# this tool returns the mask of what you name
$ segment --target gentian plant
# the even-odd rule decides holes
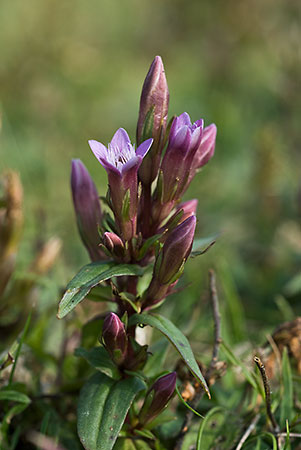
[[[92,294],[100,301],[104,301],[111,305],[111,310],[102,319],[98,332],[100,345],[90,349],[81,348],[77,353],[84,357],[96,370],[82,388],[78,405],[78,433],[83,446],[88,450],[108,450],[113,448],[162,448],[157,428],[161,420],[159,416],[175,393],[177,374],[175,370],[167,373],[159,366],[150,370],[154,357],[137,337],[137,328],[147,325],[156,329],[173,344],[180,357],[204,392],[210,397],[208,386],[186,338],[169,319],[152,312],[174,292],[191,252],[195,233],[197,200],[191,200],[181,203],[181,199],[194,176],[213,157],[217,127],[213,124],[206,127],[202,118],[193,123],[186,112],[168,120],[169,93],[162,60],[158,55],[152,63],[143,85],[137,129],[137,149],[123,128],[119,128],[107,146],[95,140],[89,140],[90,149],[108,174],[108,191],[102,207],[95,185],[81,160],[72,161],[71,185],[74,207],[80,235],[92,262],[81,269],[68,285],[59,307],[58,318],[63,318],[81,302]]]

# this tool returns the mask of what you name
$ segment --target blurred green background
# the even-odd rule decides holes
[[[244,310],[250,321],[277,323],[282,319],[281,303],[274,300],[282,294],[297,313],[301,287],[300,272],[301,250],[300,217],[301,213],[300,154],[298,146],[301,110],[300,81],[300,2],[296,0],[199,1],[169,0],[164,1],[112,0],[69,1],[65,0],[3,0],[0,5],[0,35],[1,57],[0,70],[1,100],[0,171],[10,167],[20,172],[25,191],[26,225],[21,260],[26,258],[35,236],[46,237],[56,234],[63,238],[64,248],[60,263],[64,270],[61,281],[62,286],[88,259],[77,234],[69,186],[71,158],[81,158],[91,173],[102,196],[106,189],[106,174],[88,148],[87,140],[93,138],[107,144],[118,127],[125,127],[134,141],[140,93],[143,81],[153,57],[158,53],[163,58],[170,91],[170,115],[187,111],[194,120],[204,117],[206,125],[214,121],[219,129],[215,157],[194,180],[185,198],[195,197],[199,199],[197,236],[202,237],[222,232],[217,244],[204,256],[190,262],[184,282],[192,282],[185,300],[176,312],[189,316],[190,306],[198,300],[206,285],[208,268],[214,266],[230,280],[241,299]]]

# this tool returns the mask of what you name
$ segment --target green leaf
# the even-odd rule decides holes
[[[119,294],[118,294],[121,299],[126,302],[129,303],[134,310],[134,311],[138,312],[142,309],[135,303],[135,298],[136,298],[133,294],[126,292],[119,292]]]
[[[290,440],[290,435],[289,424],[287,420],[286,423],[286,437],[285,441],[284,448],[283,450],[289,450],[291,449]]]
[[[156,438],[154,434],[149,430],[148,429],[145,429],[141,430],[135,430],[135,434],[140,435],[138,436],[144,437],[151,440],[155,440]]]
[[[120,438],[116,443],[114,450],[151,450],[152,448],[144,441],[135,439],[125,438]]]
[[[21,403],[14,405],[4,416],[0,425],[0,436],[4,436],[7,432],[10,423],[13,417],[21,413],[28,407],[29,403]]]
[[[95,302],[113,302],[114,300],[112,296],[112,290],[111,286],[106,286],[100,285],[91,290],[91,291],[88,296],[88,299]]]
[[[196,361],[189,343],[187,339],[179,329],[170,321],[166,318],[158,315],[150,314],[136,314],[131,317],[129,324],[131,325],[138,324],[149,325],[157,329],[166,336],[176,349],[192,373],[197,379],[201,384],[210,399],[210,393],[208,387],[204,378]]]
[[[101,336],[102,332],[103,323],[104,319],[103,318],[95,317],[89,321],[83,326],[82,331],[81,343],[81,347],[87,348],[91,348],[98,344],[98,337]]]
[[[205,427],[213,415],[220,413],[224,411],[224,408],[220,407],[216,407],[212,409],[206,414],[206,415],[204,419],[201,423],[199,430],[197,439],[196,450],[202,450],[202,445],[201,447],[203,435]]]
[[[165,339],[161,339],[150,346],[148,349],[149,357],[143,369],[144,374],[148,377],[155,377],[158,372],[158,367],[163,367],[164,362],[167,355],[168,343]]]
[[[165,410],[162,412],[146,425],[146,428],[150,430],[151,430],[162,425],[167,423],[176,421],[177,419],[177,417],[168,410]]]
[[[114,364],[105,348],[103,347],[95,347],[89,350],[80,347],[75,349],[74,356],[82,357],[93,367],[103,373],[109,377],[114,378],[120,378],[120,374],[116,365]]]
[[[297,295],[300,291],[301,293],[301,272],[300,272],[292,278],[287,284],[284,289],[286,294],[290,296],[292,296]]]
[[[281,295],[277,295],[275,298],[275,302],[280,312],[283,319],[283,321],[293,321],[295,317],[295,313],[290,304],[286,299],[286,298]]]
[[[60,319],[66,316],[70,312],[86,297],[93,287],[97,286],[102,282],[116,276],[141,276],[143,273],[143,269],[137,265],[125,264],[116,264],[116,262],[110,261],[111,262],[103,261],[92,263],[83,267],[75,277],[68,283],[66,292],[60,302],[57,317]]]
[[[280,409],[280,428],[284,428],[287,420],[290,423],[292,417],[293,407],[293,388],[292,375],[291,368],[287,348],[285,347],[283,352],[282,359],[282,370],[283,392],[282,399]]]
[[[260,434],[259,437],[261,436],[264,437],[268,437],[271,442],[272,440],[272,450],[277,450],[278,448],[278,446],[277,441],[275,437],[272,433],[268,432],[264,432]]]
[[[21,352],[22,346],[27,332],[31,321],[32,314],[32,310],[31,310],[28,316],[21,335],[16,352],[15,358],[13,364],[10,374],[9,381],[9,386],[12,384],[13,380],[14,373],[16,368],[16,366],[19,356]]]
[[[220,281],[226,302],[224,302],[223,310],[221,312],[224,326],[223,337],[225,336],[225,328],[227,331],[227,341],[233,344],[240,344],[245,340],[247,340],[247,336],[246,332],[247,328],[244,310],[241,298],[240,297],[229,265],[226,260],[222,259],[219,263],[217,277]]]
[[[230,362],[232,364],[235,366],[240,367],[242,372],[246,379],[254,389],[258,391],[263,397],[264,399],[264,391],[261,385],[253,372],[250,372],[241,360],[238,357],[237,358],[227,344],[223,341],[221,344],[222,349],[226,357]]]
[[[145,256],[150,247],[154,245],[158,239],[159,240],[162,236],[162,234],[157,234],[153,236],[152,236],[145,241],[139,251],[137,259],[140,260]]]
[[[138,378],[133,377],[117,381],[115,381],[101,373],[95,373],[87,382],[83,387],[80,394],[78,408],[78,434],[83,445],[86,450],[112,450],[130,407],[137,393],[146,388],[145,384]]]
[[[198,255],[196,254],[202,254],[209,247],[215,243],[217,238],[219,237],[219,233],[217,233],[213,235],[205,238],[199,238],[194,240],[192,248],[192,252],[191,255],[196,256]]]
[[[6,390],[5,389],[0,391],[0,401],[5,400],[12,401],[25,404],[29,404],[31,401],[29,397],[26,394],[13,390],[10,389]]]
[[[152,138],[152,134],[154,121],[155,109],[155,105],[152,105],[146,114],[145,119],[143,125],[142,131],[142,135],[141,142],[142,142],[150,138]]]
[[[204,416],[203,416],[190,406],[183,398],[177,386],[176,387],[176,392],[180,400],[185,406],[187,408],[196,415],[201,418],[204,419]]]
[[[128,221],[130,220],[130,214],[129,216],[130,208],[130,190],[128,189],[125,194],[123,200],[122,205],[122,209],[121,213],[123,220]]]

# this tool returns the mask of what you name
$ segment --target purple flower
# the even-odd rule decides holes
[[[72,161],[71,174],[71,183],[73,202],[76,215],[78,229],[83,242],[89,253],[91,260],[94,261],[107,258],[106,257],[99,247],[100,239],[98,228],[101,222],[102,216],[98,194],[94,183],[90,176],[88,171],[84,165],[78,158]]]
[[[137,208],[138,198],[138,186],[137,173],[144,157],[148,151],[152,143],[152,139],[145,140],[136,150],[132,144],[127,133],[124,129],[121,128],[116,131],[107,149],[102,143],[90,139],[89,144],[94,154],[106,170],[108,175],[109,184],[112,207],[119,230],[123,240],[130,240],[136,233]]]
[[[168,145],[161,166],[163,181],[162,203],[165,203],[176,200],[181,197],[183,190],[186,185],[192,164],[193,159],[198,149],[201,142],[203,130],[203,119],[198,120],[192,124],[189,116],[187,113],[183,113],[173,121],[170,132]]]
[[[139,177],[143,184],[149,185],[154,180],[158,173],[162,148],[163,140],[165,134],[169,102],[169,92],[163,64],[162,60],[160,56],[156,56],[151,65],[143,85],[140,101],[139,117],[137,127],[137,143],[148,137],[153,137],[154,141],[151,150],[143,162],[139,171]]]
[[[139,422],[142,424],[149,422],[157,416],[166,406],[172,397],[175,391],[177,374],[176,372],[172,372],[157,379],[148,392],[143,406],[139,415]]]
[[[114,362],[118,365],[122,364],[125,358],[127,350],[127,346],[128,342],[126,333],[124,325],[119,318],[115,313],[111,313],[106,316],[104,321],[102,333],[102,338],[105,346],[107,350],[110,354]]]

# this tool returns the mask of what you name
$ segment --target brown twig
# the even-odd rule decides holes
[[[257,414],[253,419],[243,435],[240,440],[235,450],[241,450],[241,449],[243,445],[254,429],[260,417],[260,414]]]
[[[264,387],[265,394],[265,398],[267,415],[273,427],[275,434],[279,433],[279,427],[272,412],[271,407],[271,402],[270,387],[268,379],[266,375],[265,367],[260,358],[256,356],[254,358],[254,362],[255,362],[260,372]]]
[[[215,368],[218,359],[219,349],[221,342],[221,318],[219,310],[219,304],[216,286],[215,273],[213,269],[209,269],[209,285],[211,304],[212,302],[214,325],[214,343],[211,361],[209,366],[205,374],[205,378],[207,382],[210,378]],[[193,419],[194,413],[188,409],[183,424],[177,438],[176,443],[174,450],[180,450],[182,446],[185,435],[189,429],[190,426]],[[201,391],[197,392],[194,398],[190,404],[193,409],[195,409],[202,398],[205,392],[204,390],[199,390]]]

